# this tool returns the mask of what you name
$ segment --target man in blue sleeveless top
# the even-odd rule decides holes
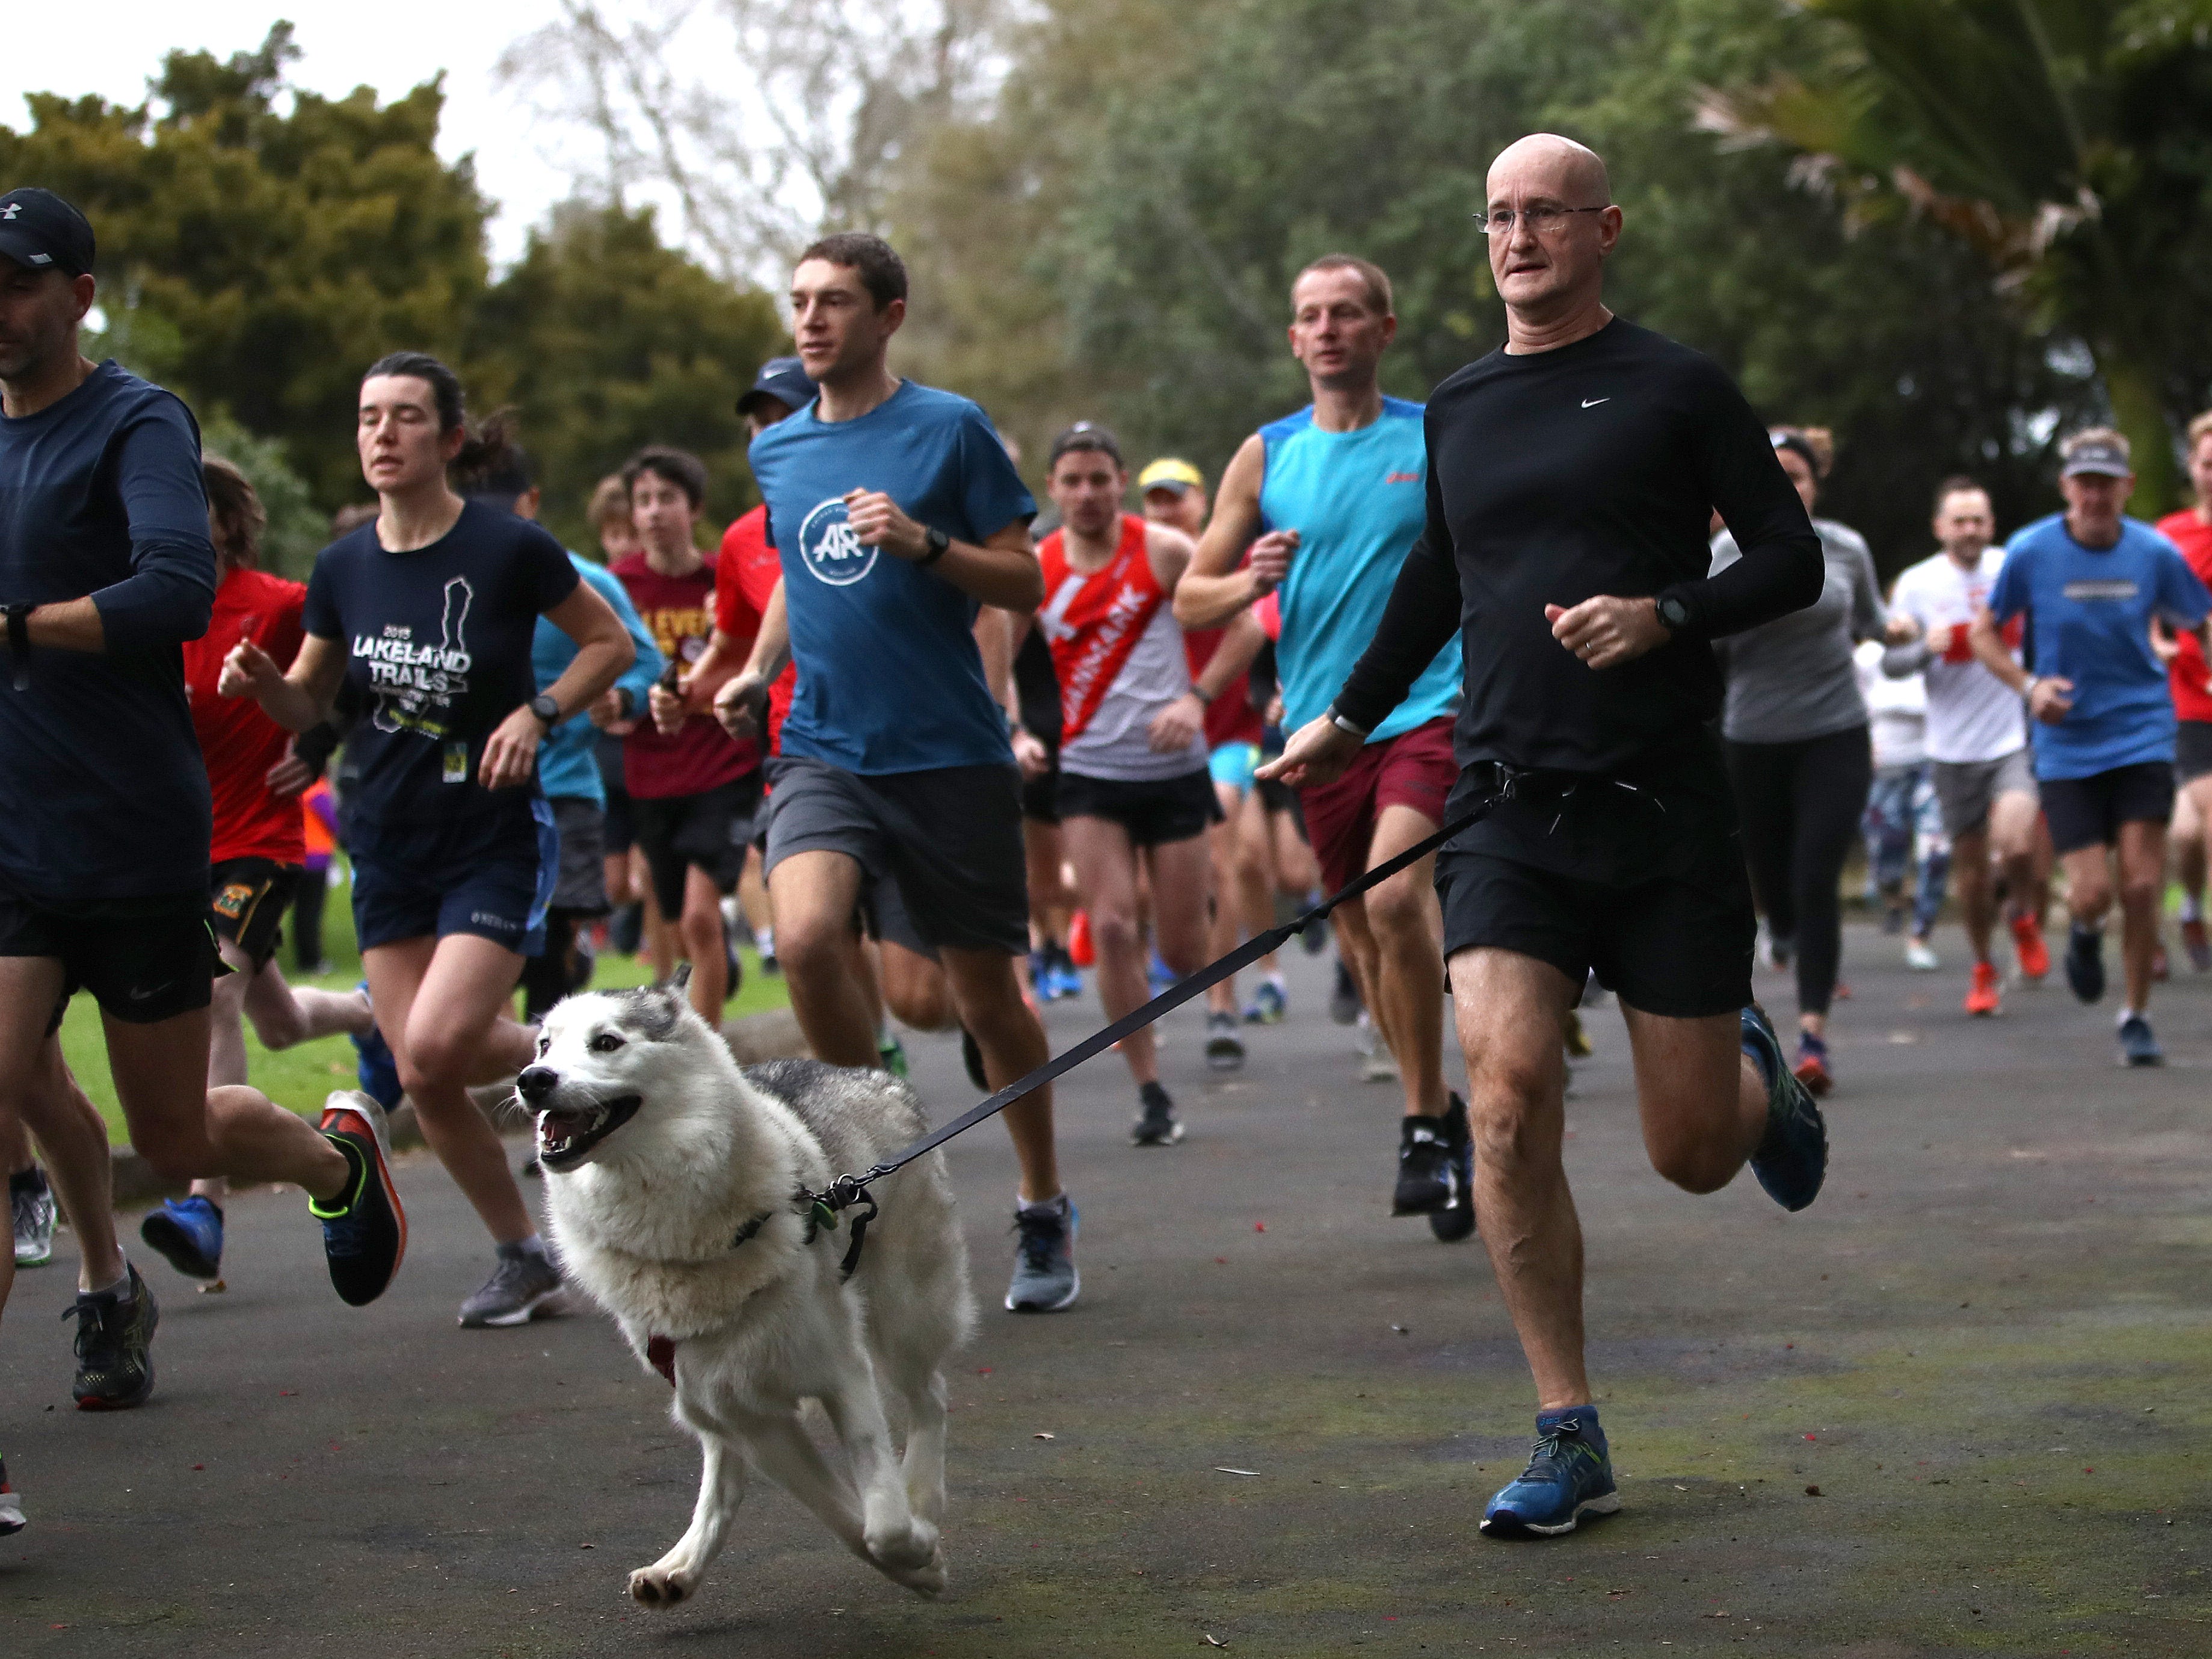
[[[1224,474],[1213,518],[1175,598],[1176,619],[1188,627],[1218,626],[1271,591],[1281,610],[1277,661],[1286,729],[1296,730],[1322,713],[1378,626],[1400,569],[1425,526],[1426,463],[1421,406],[1382,395],[1377,370],[1396,327],[1388,275],[1367,260],[1337,253],[1313,262],[1293,281],[1289,344],[1310,376],[1313,402],[1246,439]],[[1431,857],[1336,911],[1333,918],[1364,1002],[1401,1069],[1405,1100],[1394,1212],[1427,1215],[1438,1239],[1461,1241],[1472,1235],[1471,1148],[1464,1104],[1444,1089],[1441,1056],[1443,986]],[[1325,889],[1333,892],[1436,831],[1456,775],[1450,734],[1460,697],[1461,649],[1456,637],[1444,644],[1341,778],[1299,795]]]

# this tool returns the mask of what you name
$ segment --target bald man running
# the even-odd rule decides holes
[[[1304,726],[1268,773],[1307,788],[1342,773],[1459,625],[1467,680],[1454,738],[1461,773],[1445,817],[1494,795],[1503,804],[1439,856],[1436,871],[1476,1151],[1476,1216],[1540,1395],[1535,1453],[1524,1473],[1492,1498],[1480,1527],[1489,1535],[1555,1535],[1620,1505],[1583,1363],[1582,1235],[1562,1162],[1565,1070],[1558,1034],[1590,969],[1618,995],[1632,1046],[1644,1141],[1656,1169],[1692,1192],[1717,1191],[1749,1162],[1765,1190],[1791,1211],[1812,1203],[1826,1174],[1826,1131],[1749,992],[1753,918],[1728,784],[1709,726],[1723,690],[1708,643],[1813,603],[1823,578],[1820,545],[1758,419],[1727,376],[1706,357],[1613,316],[1601,302],[1603,267],[1621,232],[1601,161],[1581,144],[1541,134],[1513,144],[1492,166],[1484,213],[1493,280],[1509,310],[1506,345],[1444,381],[1426,406],[1427,528],[1401,572],[1381,626],[1326,715]],[[1709,580],[1705,525],[1717,506],[1745,555]]]

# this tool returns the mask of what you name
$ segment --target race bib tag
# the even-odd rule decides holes
[[[464,741],[447,743],[444,751],[442,781],[449,784],[466,784],[469,775],[469,747]]]

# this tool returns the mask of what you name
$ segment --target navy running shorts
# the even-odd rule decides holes
[[[373,825],[357,819],[351,853],[354,869],[354,909],[359,948],[368,949],[410,939],[466,934],[486,938],[526,957],[540,954],[560,863],[560,839],[551,808],[542,797],[530,800],[527,812],[507,811],[477,819],[429,825]]]

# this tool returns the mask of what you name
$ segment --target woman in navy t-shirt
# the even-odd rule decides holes
[[[274,719],[296,732],[318,723],[349,678],[367,706],[348,743],[360,775],[348,804],[357,933],[379,1026],[428,1140],[493,1235],[499,1259],[491,1280],[461,1308],[464,1326],[522,1323],[559,1292],[497,1136],[468,1096],[468,1083],[520,1070],[532,1058],[535,1034],[511,1020],[511,1000],[525,958],[538,950],[559,850],[551,815],[535,778],[535,754],[548,729],[601,695],[633,661],[634,649],[613,610],[579,577],[561,545],[533,522],[462,499],[447,484],[447,468],[506,440],[497,428],[471,437],[453,371],[427,354],[402,351],[379,361],[362,381],[357,440],[364,475],[380,496],[380,515],[321,552],[309,585],[303,645],[288,674],[248,641],[225,662],[222,693],[254,696]],[[545,694],[536,694],[530,662],[534,626],[541,613],[579,643],[577,658]]]

